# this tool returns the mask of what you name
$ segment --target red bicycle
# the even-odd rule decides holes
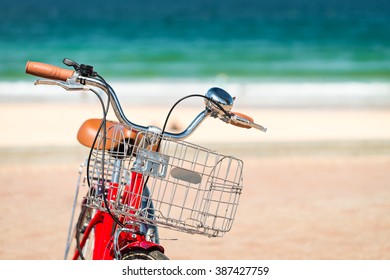
[[[221,237],[231,229],[243,187],[242,180],[243,162],[235,157],[224,155],[185,141],[207,117],[213,117],[242,128],[255,128],[265,132],[265,128],[253,122],[253,119],[243,114],[231,112],[234,100],[227,92],[220,88],[210,88],[205,95],[194,94],[184,97],[175,103],[169,112],[162,129],[152,126],[137,125],[126,118],[116,94],[112,88],[91,66],[64,59],[64,64],[74,69],[67,69],[38,62],[27,62],[26,73],[44,78],[36,81],[35,85],[57,85],[69,91],[90,91],[96,94],[102,105],[103,115],[102,119],[89,119],[81,125],[77,138],[82,145],[89,147],[90,151],[83,169],[80,173],[65,256],[67,259],[71,245],[75,243],[72,259],[138,259],[165,260],[164,247],[159,243],[158,226],[189,233],[205,235],[211,237]],[[172,111],[181,101],[188,98],[202,98],[206,107],[189,125],[183,132],[175,133],[166,131],[167,122]],[[77,221],[73,223],[80,184],[86,181],[88,189],[83,197]],[[105,119],[111,104],[118,121],[112,121]],[[106,94],[105,101],[102,93]]]

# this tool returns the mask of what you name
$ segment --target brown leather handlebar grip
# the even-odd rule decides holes
[[[253,118],[250,117],[244,114],[236,112],[231,112],[232,114],[244,119],[245,119],[252,123],[254,122]],[[237,122],[236,122],[232,119],[231,118],[230,124],[240,127],[250,129],[251,127],[250,125],[246,125],[240,122],[241,123]]]
[[[55,80],[60,80],[65,81],[73,75],[74,71],[69,69],[66,69],[55,66],[48,64],[38,62],[34,62],[28,61],[26,65],[26,73],[32,75]]]

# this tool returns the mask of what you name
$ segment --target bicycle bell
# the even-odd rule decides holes
[[[212,101],[205,99],[205,104],[207,109],[214,112],[221,113],[223,114],[223,111],[214,103],[218,103],[226,112],[229,112],[232,108],[234,100],[229,93],[222,89],[217,87],[214,87],[209,89],[205,95],[208,98],[212,100]]]

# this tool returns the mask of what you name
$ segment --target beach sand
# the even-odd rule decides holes
[[[360,108],[336,109],[329,108],[315,109],[237,107],[236,110],[252,116],[258,122],[268,128],[268,133],[238,128],[210,119],[188,140],[244,159],[244,188],[233,228],[222,238],[210,238],[162,229],[160,235],[168,257],[176,259],[390,259],[390,112],[387,108],[377,109]],[[79,166],[89,150],[79,146],[75,138],[78,128],[85,119],[102,116],[98,106],[92,103],[86,104],[51,102],[0,103],[0,125],[1,129],[0,148],[1,212],[0,259],[62,259],[64,252]],[[162,106],[147,107],[140,106],[124,106],[131,120],[161,126],[168,107]],[[187,107],[173,115],[169,126],[182,127],[199,112],[197,108]]]

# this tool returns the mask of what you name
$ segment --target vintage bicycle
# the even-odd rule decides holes
[[[148,260],[168,260],[159,237],[157,228],[161,227],[193,234],[199,234],[211,237],[221,237],[231,229],[239,203],[239,199],[243,189],[243,162],[239,159],[185,141],[198,128],[207,117],[217,118],[227,123],[243,128],[255,128],[265,132],[267,128],[255,123],[249,116],[231,111],[235,99],[223,89],[215,87],[208,90],[205,95],[195,94],[186,96],[176,102],[169,111],[163,127],[145,126],[133,123],[125,115],[115,91],[90,65],[80,64],[65,58],[62,62],[70,68],[63,68],[45,63],[28,61],[26,65],[26,73],[43,78],[36,80],[35,85],[57,85],[68,91],[91,91],[97,96],[101,103],[103,114],[102,119],[89,119],[82,124],[78,132],[77,139],[82,145],[91,148],[80,175],[75,197],[65,255],[67,259],[71,246],[75,243],[72,259],[127,260],[143,259]],[[202,98],[205,109],[193,120],[185,130],[179,133],[168,132],[166,128],[171,112],[179,103],[188,98]],[[81,182],[86,182],[87,190],[80,205],[76,204]],[[107,115],[111,105],[118,120],[108,120]],[[78,217],[74,223],[76,207],[80,207]]]

